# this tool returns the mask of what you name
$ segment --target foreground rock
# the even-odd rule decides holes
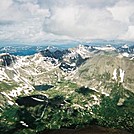
[[[132,134],[126,131],[109,128],[106,128],[98,126],[91,126],[89,127],[78,129],[67,129],[53,130],[47,130],[41,133],[42,134]]]

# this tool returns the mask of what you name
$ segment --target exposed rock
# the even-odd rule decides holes
[[[59,67],[59,68],[65,72],[70,72],[76,69],[76,65],[75,64],[71,64],[64,62],[62,62]]]
[[[121,98],[120,98],[117,104],[118,106],[122,106],[124,103],[125,99]]]
[[[4,53],[0,54],[0,66],[9,66],[13,63],[15,62],[15,57],[7,53]]]

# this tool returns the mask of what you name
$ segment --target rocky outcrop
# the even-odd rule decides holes
[[[55,58],[56,59],[61,60],[63,56],[64,55],[70,52],[67,50],[56,50],[52,51],[49,49],[45,49],[44,51],[40,51],[41,54],[45,57]]]
[[[0,54],[0,66],[9,66],[13,63],[15,62],[15,57],[7,53],[4,53]]]
[[[134,45],[130,46],[129,46],[126,44],[122,46],[117,48],[117,51],[121,53],[125,53],[124,52],[131,54],[134,54]]]

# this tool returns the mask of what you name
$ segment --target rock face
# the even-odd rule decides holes
[[[46,48],[45,50],[41,51],[40,52],[40,53],[44,58],[45,61],[51,61],[51,63],[55,65],[60,64],[59,68],[65,72],[69,72],[73,71],[78,67],[86,60],[88,59],[90,53],[88,53],[89,51],[85,48],[86,46],[79,45],[77,48],[65,50],[60,50],[53,48]]]
[[[64,62],[62,62],[59,67],[59,68],[65,72],[70,72],[75,70],[76,68],[76,64],[74,63],[75,64],[71,64]]]
[[[2,53],[4,54],[0,54],[0,66],[9,66],[13,63],[15,62],[15,57],[7,53]]]
[[[117,51],[121,53],[125,53],[134,54],[134,45],[130,46],[129,46],[126,44],[122,46],[118,48],[117,47]]]
[[[45,57],[55,58],[56,59],[61,60],[63,56],[64,55],[70,52],[67,50],[62,50],[64,51],[60,50],[52,50],[54,51],[47,49],[43,50],[45,51],[40,51],[41,54]]]
[[[126,44],[116,49],[117,52],[120,53],[125,57],[134,57],[134,45],[130,46],[129,46]]]

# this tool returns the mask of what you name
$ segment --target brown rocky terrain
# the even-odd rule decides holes
[[[66,129],[52,130],[47,130],[41,133],[42,134],[132,134],[128,132],[123,130],[114,129],[110,128],[106,128],[98,126],[91,126],[89,127],[77,129]]]

